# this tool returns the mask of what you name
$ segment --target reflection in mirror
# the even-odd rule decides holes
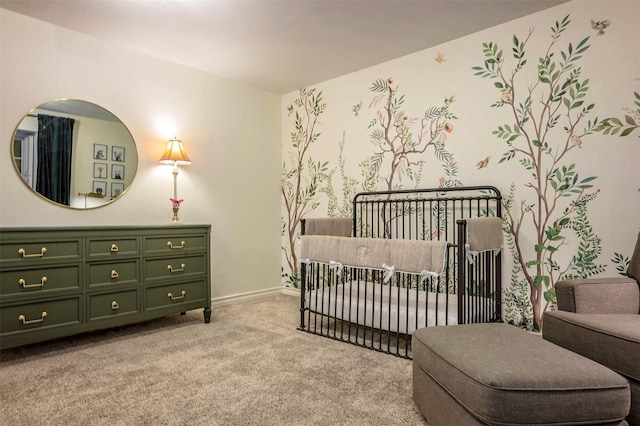
[[[137,170],[138,157],[134,140],[127,128],[116,116],[98,105],[80,100],[60,99],[42,105],[31,110],[19,123],[13,135],[12,152],[15,168],[27,186],[37,194],[59,205],[79,209],[100,207],[113,201],[121,196],[131,184]]]

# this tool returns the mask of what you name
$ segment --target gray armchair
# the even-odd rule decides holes
[[[558,310],[546,312],[544,316],[543,338],[593,360],[619,373],[629,381],[632,395],[631,411],[627,420],[630,425],[640,425],[640,233],[628,268],[626,277],[585,279],[560,281],[556,285]]]

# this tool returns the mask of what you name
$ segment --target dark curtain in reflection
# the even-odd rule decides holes
[[[60,204],[70,205],[71,164],[74,120],[70,118],[38,114],[37,166],[36,190],[45,197]]]

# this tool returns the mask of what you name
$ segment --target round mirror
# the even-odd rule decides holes
[[[20,121],[14,133],[11,150],[15,168],[27,186],[37,194],[58,205],[77,209],[94,208],[106,205],[122,196],[132,182],[137,170],[138,158],[135,143],[131,134],[124,124],[114,115],[98,105],[83,100],[60,99],[35,107]]]

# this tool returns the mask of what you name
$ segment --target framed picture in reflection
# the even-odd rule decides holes
[[[111,198],[115,198],[121,195],[124,191],[124,183],[118,183],[115,182],[111,183]]]
[[[102,197],[106,196],[107,184],[107,182],[103,181],[93,181],[93,184],[92,191],[94,194],[98,194],[102,196]]]
[[[107,163],[100,163],[96,162],[95,164],[94,162],[94,170],[93,177],[96,178],[107,179],[108,177],[108,167]]]
[[[125,147],[113,146],[112,149],[112,161],[117,162],[124,162],[125,160]]]
[[[107,145],[99,144],[94,144],[93,158],[97,160],[107,160],[107,153],[108,149]]]
[[[124,165],[113,164],[111,167],[112,171],[111,176],[112,179],[117,180],[124,180]]]

